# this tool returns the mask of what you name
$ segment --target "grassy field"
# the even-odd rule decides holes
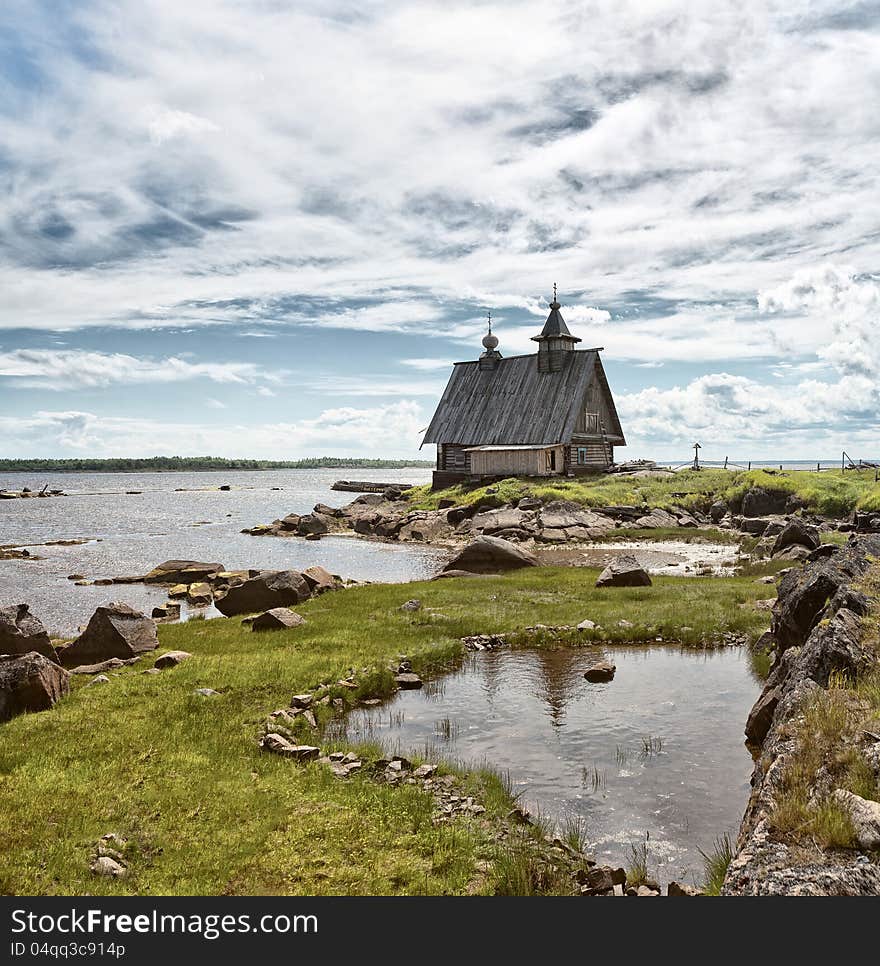
[[[671,478],[635,477],[608,475],[575,479],[534,480],[508,479],[492,485],[498,491],[493,495],[501,503],[513,502],[525,496],[534,496],[545,500],[566,499],[588,506],[630,505],[666,508],[677,506],[705,511],[718,498],[736,504],[751,487],[798,496],[812,511],[831,516],[845,516],[855,509],[880,510],[880,484],[875,483],[875,470],[812,473],[804,471],[772,472],[761,470],[735,472],[709,469],[700,471],[681,471]],[[472,504],[491,499],[484,487],[470,488],[459,485],[445,490],[431,491],[429,487],[420,487],[408,492],[415,508],[435,509],[441,499],[452,499],[458,504]]]
[[[155,676],[140,673],[153,664],[153,654],[99,686],[75,676],[73,693],[50,712],[19,717],[0,727],[0,892],[8,894],[406,894],[516,891],[508,859],[495,842],[492,825],[512,804],[499,778],[481,770],[465,778],[487,807],[486,816],[437,827],[431,823],[431,798],[418,788],[380,785],[361,774],[340,782],[318,765],[301,766],[260,751],[255,742],[268,712],[287,705],[291,696],[356,671],[360,690],[329,689],[349,701],[387,693],[393,684],[388,666],[405,654],[423,676],[440,672],[460,655],[460,637],[471,633],[511,631],[535,624],[574,624],[587,617],[608,629],[597,636],[614,641],[665,639],[694,643],[730,629],[754,637],[767,625],[767,614],[748,605],[773,590],[748,578],[658,578],[651,588],[595,590],[593,570],[542,568],[499,577],[360,587],[319,597],[298,608],[308,623],[291,631],[254,635],[235,618],[160,626],[160,650],[185,649],[194,657]],[[130,876],[123,880],[97,878],[87,868],[97,838],[109,831],[126,837]],[[412,596],[423,602],[420,612],[400,612],[399,605]],[[206,686],[222,693],[205,699],[193,691]],[[635,625],[627,630],[616,625],[623,617]],[[491,871],[476,874],[481,861]]]

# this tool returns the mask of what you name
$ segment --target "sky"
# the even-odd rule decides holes
[[[617,458],[685,458],[697,439],[705,459],[823,459],[880,457],[880,110],[880,2],[569,0],[399,2],[376,0],[5,0],[0,9],[0,457],[199,455],[285,459],[319,455],[433,458],[433,447],[418,448],[454,361],[477,358],[488,310],[504,356],[532,352],[556,281],[567,322],[586,348],[599,345],[629,445]]]

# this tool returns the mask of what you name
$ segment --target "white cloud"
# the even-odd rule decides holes
[[[73,389],[106,387],[117,384],[178,382],[202,378],[218,383],[250,383],[267,376],[258,366],[248,363],[192,363],[176,357],[157,359],[136,358],[127,354],[92,352],[77,350],[19,349],[0,353],[0,378],[9,378],[9,388],[36,388],[60,391],[68,391]]]
[[[153,108],[149,113],[148,128],[151,141],[156,145],[160,145],[167,141],[180,136],[216,132],[220,130],[218,126],[209,120],[181,110]]]
[[[453,360],[437,358],[410,358],[410,359],[400,359],[400,364],[422,371],[449,370],[453,364]]]

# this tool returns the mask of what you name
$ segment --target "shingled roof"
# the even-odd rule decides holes
[[[538,372],[535,355],[500,359],[493,371],[480,371],[477,361],[456,363],[451,377],[422,443],[453,443],[463,445],[501,445],[550,444],[568,442],[572,435],[586,391],[597,370],[598,351],[594,350],[568,352],[561,371],[550,374]],[[615,414],[615,425],[607,428],[610,434],[623,436]],[[614,415],[613,402],[608,394],[611,411]]]

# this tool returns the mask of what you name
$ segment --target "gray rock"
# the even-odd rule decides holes
[[[19,655],[35,652],[57,663],[57,656],[46,631],[40,620],[30,613],[28,604],[22,603],[16,605],[0,608],[0,654]]]
[[[195,689],[194,693],[198,695],[206,697],[215,696],[221,693],[211,688],[205,687]]]
[[[216,597],[215,606],[226,616],[251,613],[281,607],[288,607],[303,602],[311,596],[311,589],[308,582],[300,572],[291,570],[285,571],[265,571],[237,586],[231,587],[225,595]]]
[[[280,607],[271,609],[254,618],[251,624],[252,631],[257,632],[292,629],[304,624],[305,620],[302,616],[286,607]]]
[[[172,650],[158,657],[154,663],[154,667],[162,670],[173,667],[192,657],[192,653],[181,650]]]
[[[90,864],[90,869],[94,874],[107,877],[118,878],[125,878],[128,873],[127,867],[117,860],[107,855],[100,855],[93,858]]]
[[[760,487],[754,487],[746,492],[743,498],[741,510],[743,517],[757,517],[784,513],[788,505],[789,493],[782,491],[770,491]]]
[[[880,850],[880,802],[865,799],[849,791],[837,788],[832,795],[833,799],[847,811],[852,822],[857,841],[860,847],[868,851]]]
[[[102,685],[110,683],[109,677],[105,674],[97,674],[85,687],[90,687],[96,685]]]
[[[70,669],[70,674],[85,675],[100,674],[109,670],[115,670],[138,662],[142,659],[138,656],[127,660],[122,660],[118,658],[111,658],[105,661],[89,665],[82,665],[74,667]]]
[[[792,546],[806,547],[809,551],[819,548],[821,542],[818,528],[807,524],[799,518],[792,518],[777,536],[773,549],[774,556]]]
[[[519,568],[538,566],[538,561],[535,556],[510,542],[499,538],[484,535],[477,538],[460,551],[443,569],[447,572],[457,570],[478,573],[498,573]]]
[[[335,577],[327,571],[324,567],[316,565],[308,568],[301,573],[303,577],[309,585],[310,589],[313,594],[320,594],[337,588],[339,584]]]
[[[652,582],[650,577],[634,556],[630,555],[621,555],[610,562],[596,581],[595,587],[619,587],[650,586]]]
[[[420,610],[422,607],[421,601],[415,599],[411,599],[402,604],[399,609],[402,611],[414,612]]]
[[[69,674],[56,663],[38,652],[31,652],[24,655],[0,655],[0,722],[8,720],[22,713],[42,711],[51,708],[60,698],[69,693]]]
[[[590,619],[586,619],[582,621],[577,625],[577,631],[588,631],[597,629],[598,625]]]
[[[157,648],[158,644],[155,621],[124,603],[113,603],[97,608],[83,633],[60,654],[61,663],[68,668],[105,660],[114,657],[126,660]]]
[[[280,734],[274,733],[268,733],[262,738],[260,743],[262,748],[272,753],[302,761],[317,759],[320,755],[320,749],[314,746],[302,745],[295,745]]]

